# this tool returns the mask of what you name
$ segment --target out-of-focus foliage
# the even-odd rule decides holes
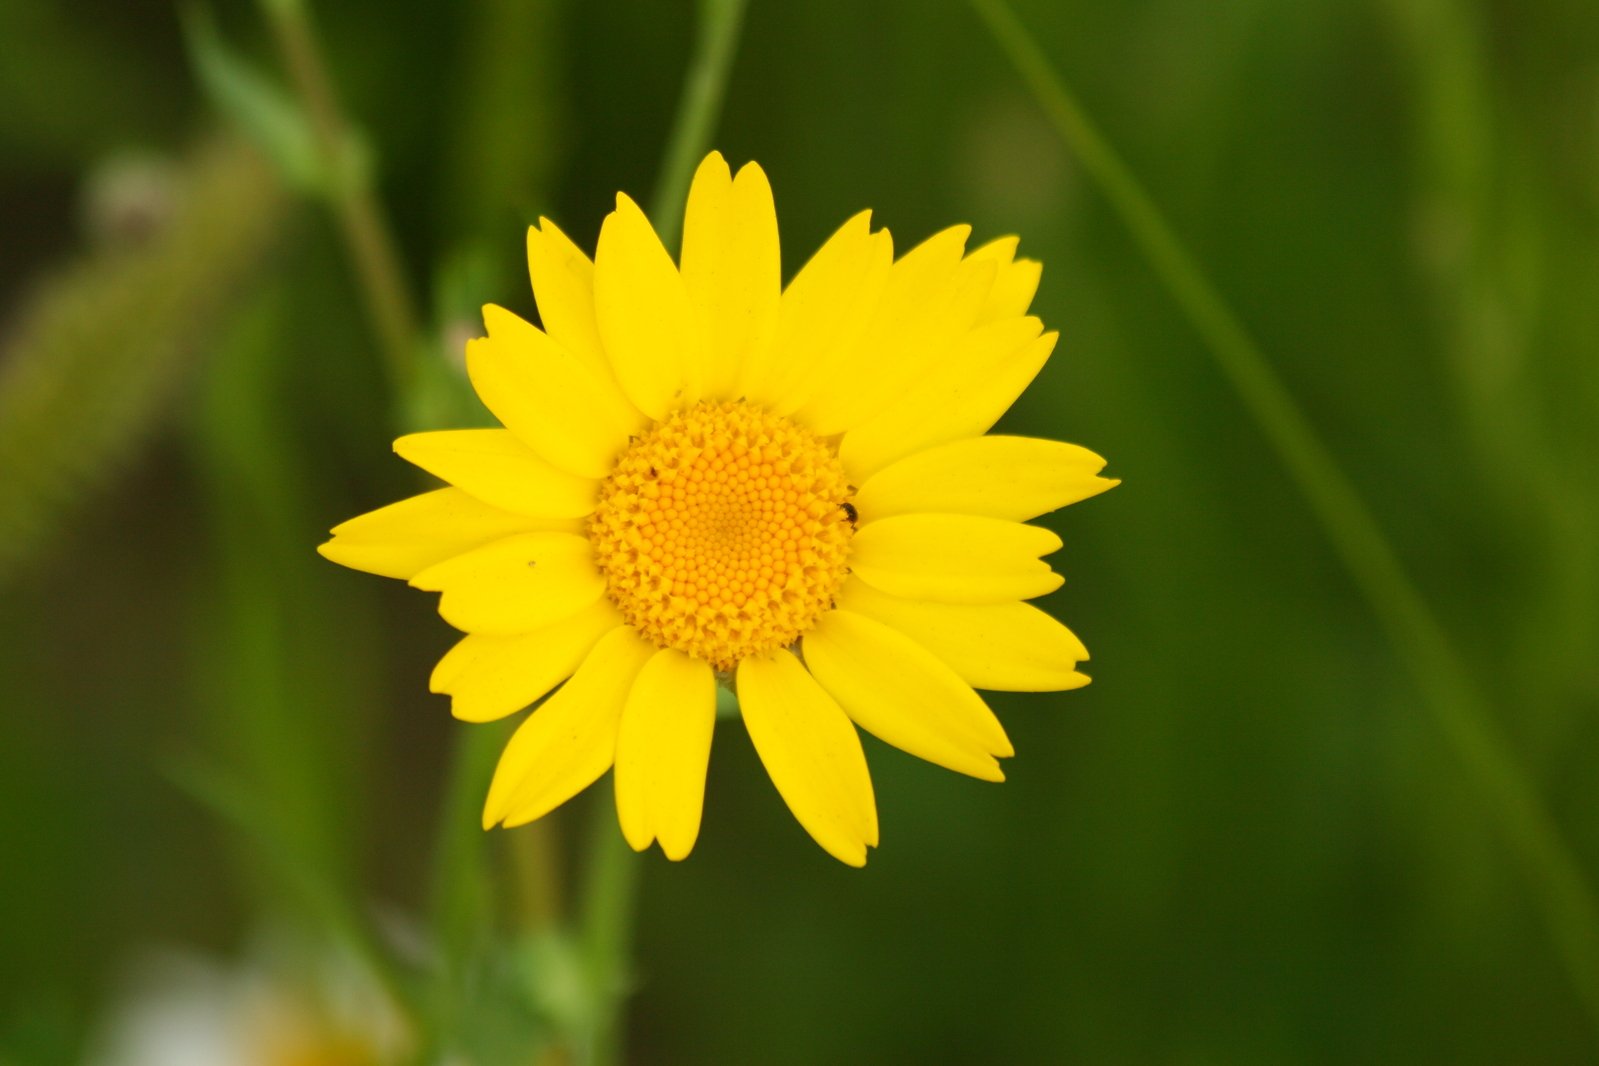
[[[789,274],[845,216],[870,205],[902,248],[959,219],[984,239],[1013,231],[1046,269],[1035,309],[1064,338],[1052,362],[1001,429],[1077,440],[1110,457],[1118,491],[1046,520],[1066,538],[1059,606],[1093,650],[1094,685],[1078,693],[993,699],[1019,751],[1001,787],[956,779],[870,743],[884,842],[861,874],[825,861],[781,808],[736,720],[718,725],[704,834],[691,862],[646,864],[630,1046],[636,1062],[1475,1063],[1591,1061],[1595,1039],[1500,835],[1263,439],[970,11],[960,4],[752,1],[717,144],[733,160],[760,159],[775,186]],[[173,152],[218,120],[184,70],[178,17],[167,5],[0,3],[0,411],[16,411],[35,351],[53,351],[79,401],[45,425],[0,415],[0,439],[44,440],[3,461],[41,477],[56,447],[71,448],[71,482],[100,490],[29,520],[50,547],[0,591],[0,896],[0,1063],[70,1064],[108,1006],[121,965],[153,941],[235,952],[262,912],[311,910],[252,846],[174,788],[168,768],[201,765],[264,810],[313,872],[359,891],[361,918],[421,956],[440,948],[409,923],[434,913],[476,990],[488,966],[523,966],[548,1017],[587,1010],[567,994],[572,945],[522,936],[474,957],[471,915],[509,913],[526,886],[528,836],[439,836],[445,768],[464,727],[425,688],[430,665],[451,639],[418,595],[327,566],[310,549],[332,522],[416,487],[387,446],[392,407],[334,229],[319,222],[253,273],[283,214],[275,193],[224,209],[200,236],[234,250],[113,281],[84,260],[147,261],[160,245],[96,251],[77,230],[88,178],[124,147]],[[1599,877],[1599,365],[1599,6],[1574,2],[1150,0],[1104,5],[1018,0],[1018,13],[1137,169],[1337,453],[1458,644],[1592,883]],[[362,129],[427,327],[428,371],[449,397],[476,303],[535,313],[522,266],[522,225],[544,213],[590,248],[615,189],[649,196],[694,32],[692,3],[442,5],[354,0],[313,8],[346,108]],[[253,9],[217,3],[218,31],[257,70],[278,63]],[[428,878],[438,848],[492,870],[489,894]],[[540,844],[563,856],[582,816],[611,802],[602,787]]]
[[[69,503],[136,456],[176,382],[205,347],[220,315],[238,300],[242,286],[256,279],[287,212],[279,180],[251,149],[226,141],[204,145],[179,164],[122,162],[100,178],[89,208],[104,245],[70,267],[44,274],[14,313],[0,342],[0,582],[24,560]]]

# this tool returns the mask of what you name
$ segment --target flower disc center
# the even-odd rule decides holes
[[[604,484],[588,530],[610,597],[633,627],[662,647],[676,648],[728,672],[744,657],[792,645],[829,608],[845,574],[854,518],[847,504],[851,492],[836,454],[821,439],[785,418],[743,402],[700,403],[670,415],[629,446]]]

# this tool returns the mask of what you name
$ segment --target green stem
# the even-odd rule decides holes
[[[629,989],[632,930],[641,862],[629,849],[619,831],[612,805],[601,803],[594,813],[595,822],[588,848],[580,933],[597,1014],[585,1061],[592,1066],[610,1066],[623,1060],[622,1015]],[[746,0],[702,0],[697,40],[652,203],[651,219],[664,244],[672,246],[680,234],[682,212],[692,174],[708,147],[736,50]]]
[[[675,244],[680,233],[683,209],[693,172],[706,152],[720,110],[737,45],[746,0],[701,0],[699,26],[696,44],[649,213],[661,239],[668,248]]]
[[[1195,261],[1134,174],[1099,131],[1004,0],[970,1],[1079,161],[1114,208],[1165,288],[1183,311],[1285,465],[1423,695],[1435,719],[1494,812],[1533,889],[1577,991],[1595,1026],[1599,1026],[1599,908],[1576,858],[1492,718],[1490,707],[1437,619],[1406,572],[1374,516],[1252,338]]]
[[[558,926],[564,906],[562,876],[561,845],[558,821],[546,817],[509,836],[506,847],[515,885],[514,914],[523,933],[542,936]]]
[[[431,1004],[431,1037],[448,1043],[465,1011],[464,992],[469,987],[471,969],[481,957],[491,933],[495,902],[489,870],[487,836],[480,824],[479,812],[498,756],[508,737],[504,729],[483,723],[458,732],[446,779],[446,790],[432,855],[431,928],[439,960]]]
[[[630,956],[641,859],[630,850],[617,826],[614,807],[601,801],[594,810],[579,931],[580,945],[595,1011],[593,1031],[585,1035],[578,1059],[588,1066],[612,1066],[623,1061],[623,1015],[632,980]]]
[[[307,116],[329,181],[328,195],[395,393],[407,397],[415,373],[417,321],[391,230],[371,186],[370,170],[359,164],[350,130],[343,116],[304,3],[299,0],[259,0]]]

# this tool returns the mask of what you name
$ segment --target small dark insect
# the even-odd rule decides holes
[[[852,526],[856,525],[858,521],[858,514],[856,509],[852,503],[846,501],[840,504],[845,513],[848,520]]]
[[[648,468],[648,476],[653,479],[658,477],[657,468],[653,465]]]

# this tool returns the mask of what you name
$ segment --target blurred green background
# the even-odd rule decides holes
[[[845,216],[871,206],[902,248],[957,220],[985,239],[1012,232],[1046,267],[1034,310],[1063,337],[1050,365],[1000,428],[1082,442],[1109,458],[1121,489],[1044,520],[1063,535],[1066,588],[1047,603],[1092,649],[1094,685],[1078,693],[992,699],[1018,750],[1003,787],[964,780],[868,740],[884,839],[863,873],[827,860],[785,812],[737,722],[719,725],[702,839],[688,863],[645,857],[628,1046],[636,1063],[1574,1063],[1599,1061],[1594,1032],[1502,832],[1265,439],[972,11],[955,3],[753,0],[714,143],[735,163],[758,159],[775,187],[789,275]],[[452,635],[419,593],[328,565],[312,552],[329,525],[417,488],[387,444],[403,423],[455,424],[459,347],[486,301],[532,315],[522,229],[545,213],[589,249],[615,190],[651,193],[695,33],[692,4],[343,1],[313,13],[346,110],[359,129],[425,326],[434,396],[400,416],[325,205],[248,148],[197,78],[175,8],[153,0],[3,0],[0,20],[0,1063],[73,1064],[119,993],[119,973],[152,944],[234,955],[265,916],[300,914],[306,897],[255,840],[192,796],[199,778],[273,812],[295,855],[396,924],[425,912],[449,754],[467,732],[425,682]],[[1018,0],[1017,12],[1149,186],[1335,451],[1439,615],[1591,882],[1599,874],[1599,7],[1587,0],[1153,0],[1091,5]],[[189,23],[278,84],[282,67],[259,11],[221,2]],[[604,784],[556,819],[555,850],[577,852],[589,808],[611,805]]]

